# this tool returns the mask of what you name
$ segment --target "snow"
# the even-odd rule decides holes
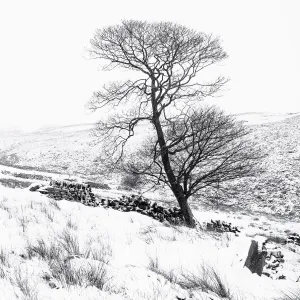
[[[291,117],[298,116],[300,116],[300,112],[294,113],[273,113],[263,112],[265,113],[259,112],[251,112],[253,113],[249,113],[235,114],[234,117],[238,120],[244,121],[249,125],[260,124],[264,124],[282,121]]]
[[[259,277],[243,267],[253,235],[259,240],[259,227],[267,222],[271,224],[273,232],[279,233],[286,228],[300,230],[299,224],[277,222],[262,218],[256,218],[230,213],[196,210],[195,215],[201,222],[217,219],[229,221],[243,229],[239,237],[232,234],[219,234],[204,231],[200,232],[184,227],[174,228],[158,222],[146,216],[132,212],[125,213],[100,207],[88,207],[76,202],[61,201],[57,202],[60,210],[54,207],[46,196],[25,190],[0,187],[0,248],[8,255],[10,267],[4,266],[6,277],[0,279],[0,299],[14,300],[22,294],[14,280],[17,271],[27,280],[30,287],[39,299],[156,299],[175,300],[176,296],[188,299],[191,292],[183,288],[178,284],[167,279],[163,274],[175,274],[179,279],[184,274],[195,274],[201,276],[202,266],[212,266],[229,286],[232,293],[238,295],[243,299],[274,299],[280,296],[281,292],[297,288],[299,254],[285,250],[285,270],[288,280],[273,280],[264,276]],[[108,284],[104,290],[100,290],[95,287],[74,285],[67,288],[57,280],[52,280],[59,288],[52,288],[42,277],[46,274],[51,274],[48,262],[37,257],[23,258],[19,255],[26,255],[26,248],[30,244],[36,244],[38,239],[44,239],[47,245],[53,243],[65,230],[69,231],[77,240],[81,254],[88,250],[101,251],[107,262]],[[69,260],[72,267],[82,269],[101,262],[95,259],[80,257]],[[194,299],[221,299],[211,292],[206,293],[194,290]],[[258,223],[254,228],[249,225],[253,222]],[[159,272],[154,271],[157,267]]]
[[[297,215],[299,211],[300,156],[299,139],[300,114],[247,113],[236,117],[245,121],[254,129],[251,137],[266,149],[269,155],[264,162],[267,168],[266,172],[248,180],[232,183],[239,186],[241,191],[233,198],[226,201],[234,204],[230,207],[220,206],[220,209],[199,203],[199,199],[190,199],[195,217],[202,223],[217,220],[229,222],[241,229],[239,236],[229,233],[217,233],[204,230],[200,232],[183,227],[172,227],[135,212],[125,213],[100,207],[88,207],[76,202],[61,201],[57,202],[59,209],[46,196],[23,189],[11,189],[0,186],[0,258],[2,257],[1,248],[7,259],[7,263],[0,263],[0,300],[24,299],[25,294],[18,288],[17,278],[26,283],[31,294],[26,299],[92,299],[127,299],[131,300],[144,299],[155,299],[174,300],[178,298],[216,300],[221,298],[212,291],[188,290],[179,284],[187,274],[204,279],[203,266],[214,268],[233,295],[232,299],[243,299],[276,300],[284,293],[298,290],[300,248],[294,245],[282,245],[281,250],[284,256],[283,272],[287,280],[273,280],[265,276],[260,277],[250,272],[244,265],[252,239],[263,241],[268,237],[286,237],[288,233],[300,231]],[[68,175],[51,173],[40,170],[24,170],[14,166],[4,166],[0,164],[0,178],[15,179],[14,173],[23,173],[60,179],[73,178],[80,181],[91,177],[75,175],[72,170],[80,169],[85,175],[94,170],[89,168],[97,154],[97,149],[90,146],[91,140],[88,125],[84,124],[62,128],[51,128],[29,133],[21,138],[16,131],[11,137],[6,131],[1,142],[2,155],[15,154],[20,160],[19,165],[36,166],[58,170],[63,163],[69,164]],[[64,233],[74,237],[80,253],[69,260],[72,269],[83,270],[101,264],[101,259],[85,255],[89,251],[94,252],[106,262],[107,282],[102,290],[88,284],[65,286],[58,278],[52,278],[49,282],[44,279],[45,274],[52,274],[49,261],[35,256],[29,259],[26,248],[30,245],[37,245],[38,240],[43,240],[47,246],[59,241]],[[114,176],[105,176],[102,182],[110,184],[111,190],[93,190],[98,196],[109,198],[116,198],[133,192],[119,190],[118,179]],[[172,198],[169,192],[147,192],[145,196],[157,201],[172,202]],[[296,218],[292,219],[288,214],[296,211]],[[21,178],[22,181],[32,181],[32,179]],[[33,180],[38,183],[43,181]]]

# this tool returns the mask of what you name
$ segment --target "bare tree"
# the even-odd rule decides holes
[[[179,204],[188,225],[195,226],[195,221],[187,202],[188,197],[197,187],[192,187],[188,193],[184,184],[191,181],[180,179],[191,174],[187,173],[178,179],[179,169],[174,168],[173,160],[175,156],[172,152],[174,147],[170,148],[168,143],[170,126],[177,119],[183,118],[191,107],[195,106],[202,99],[215,95],[227,81],[224,77],[220,77],[210,82],[199,82],[196,75],[206,68],[221,61],[227,57],[220,44],[219,39],[203,33],[194,31],[180,25],[167,22],[153,23],[129,20],[131,21],[123,21],[121,25],[111,26],[103,29],[97,30],[94,37],[91,41],[90,53],[92,58],[105,60],[109,63],[104,66],[104,70],[111,70],[117,67],[121,67],[133,71],[137,74],[137,79],[120,82],[113,82],[94,94],[89,103],[89,109],[95,110],[108,106],[115,108],[126,105],[132,107],[128,111],[116,114],[98,123],[98,131],[102,138],[106,140],[107,150],[110,155],[115,158],[115,162],[121,162],[124,152],[124,148],[130,138],[134,135],[136,128],[141,122],[148,121],[152,124],[156,134],[156,147],[159,151],[161,165],[166,182],[170,187]]]
[[[164,128],[164,133],[170,164],[177,182],[182,188],[185,199],[187,200],[192,196],[199,195],[200,192],[209,188],[226,192],[226,187],[225,183],[232,180],[256,175],[259,169],[258,166],[263,155],[261,149],[255,146],[251,140],[247,138],[251,130],[243,126],[242,122],[238,122],[231,116],[227,115],[219,109],[215,107],[203,107],[195,111],[191,111],[181,118],[168,121]],[[158,184],[162,183],[172,189],[166,173],[164,167],[162,160],[161,149],[155,135],[145,141],[141,148],[125,157],[122,163],[122,168],[129,173],[147,176],[150,181],[154,184]]]

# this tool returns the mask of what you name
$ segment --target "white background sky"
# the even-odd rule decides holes
[[[197,0],[171,1],[167,0],[133,1],[129,0],[121,1],[108,0],[102,1],[78,0],[0,0],[0,127],[18,126],[27,127],[36,127],[51,124],[66,124],[95,121],[95,116],[88,115],[84,107],[94,90],[99,89],[104,82],[116,76],[99,70],[99,62],[85,59],[85,51],[96,29],[118,23],[123,19],[133,19],[153,21],[173,21],[197,30],[218,35],[222,38],[224,48],[229,56],[220,69],[220,73],[231,78],[227,91],[218,102],[228,112],[234,113],[260,111],[279,112],[300,112],[300,1],[251,0]]]

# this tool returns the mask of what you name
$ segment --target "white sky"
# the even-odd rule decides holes
[[[95,121],[96,117],[87,114],[84,106],[94,91],[100,88],[104,82],[117,76],[99,70],[99,62],[85,59],[86,54],[85,50],[96,29],[118,23],[123,19],[135,19],[153,21],[173,21],[197,30],[218,35],[222,38],[224,48],[230,56],[220,67],[220,73],[232,78],[227,90],[217,102],[226,110],[233,113],[257,111],[282,112],[293,112],[300,111],[300,20],[299,15],[300,1],[252,0],[207,0],[185,1],[153,0],[149,1],[113,0],[98,1],[86,0],[79,1],[73,0],[1,0],[0,8],[0,127],[14,126],[33,127],[51,124],[66,124]]]

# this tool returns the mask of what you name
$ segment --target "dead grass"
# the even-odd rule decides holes
[[[83,253],[81,253],[78,239],[76,235],[71,233],[70,230],[66,229],[64,229],[62,233],[59,236],[60,242],[59,242],[61,247],[69,254],[67,255],[80,255]]]
[[[267,236],[267,241],[273,242],[277,244],[285,245],[286,243],[286,238],[281,236],[280,236],[270,235],[272,236]]]
[[[278,298],[277,298],[273,300],[299,300],[300,298],[300,290],[297,291],[284,292],[281,294],[283,295]]]
[[[52,199],[50,199],[49,202],[50,206],[51,206],[58,210],[59,212],[61,209],[56,200]]]
[[[8,260],[8,256],[7,252],[5,252],[3,248],[1,248],[0,253],[0,264],[7,266],[9,265]]]
[[[194,292],[200,291],[209,293],[213,293],[221,298],[225,298],[229,300],[236,300],[241,298],[234,295],[227,283],[225,279],[220,275],[214,267],[202,265],[198,270],[197,274],[189,272],[182,272],[181,277],[182,279],[177,282],[181,287],[187,290]]]
[[[75,285],[86,287],[93,286],[101,290],[108,286],[111,278],[109,278],[107,270],[109,260],[105,253],[98,251],[87,250],[88,255],[81,255],[77,238],[65,229],[62,234],[58,236],[57,240],[53,241],[48,244],[43,240],[39,240],[34,244],[28,244],[27,249],[28,259],[37,256],[47,262],[51,271],[52,276],[61,283],[63,287],[68,288]],[[71,260],[77,257],[82,258],[83,265],[79,268],[74,268],[71,263]],[[95,260],[95,264],[90,264],[92,263],[85,264],[86,260],[84,260],[89,257]],[[23,283],[24,289],[26,289],[26,282]],[[22,283],[21,278],[18,282]]]
[[[5,268],[8,267],[9,269],[10,265],[7,252],[5,252],[3,248],[1,248],[0,253],[0,278],[5,278],[6,276]]]
[[[70,216],[67,221],[66,225],[69,229],[76,230],[78,229],[78,227],[74,221],[72,220],[71,216]]]
[[[42,214],[43,213],[52,223],[54,219],[54,215],[53,210],[52,212],[50,208],[45,205],[42,205],[40,211],[41,209]]]
[[[163,277],[167,280],[172,283],[177,283],[177,276],[175,270],[171,270],[167,271],[163,269],[160,265],[159,260],[157,255],[154,257],[148,256],[149,258],[149,263],[148,268],[153,272]]]
[[[6,275],[4,267],[1,263],[0,265],[0,277],[1,279],[5,279],[6,277]]]
[[[16,285],[21,291],[23,294],[25,299],[28,300],[37,300],[37,292],[35,288],[31,285],[29,283],[29,275],[23,271],[19,268],[16,268],[14,271],[14,278],[11,278],[11,283]]]
[[[1,209],[8,212],[9,214],[10,212],[9,206],[8,208],[5,204],[6,200],[2,199],[4,200],[0,202],[0,209]]]
[[[35,245],[31,244],[28,244],[27,249],[27,254],[29,259],[30,259],[35,256],[37,256],[41,258],[42,259],[47,260],[60,259],[62,255],[62,251],[57,243],[50,243],[50,245],[46,245],[45,241],[42,239],[38,240],[37,239],[37,243]]]
[[[140,234],[141,234],[144,240],[147,244],[154,243],[154,238],[152,237],[157,235],[157,230],[154,225],[150,225],[145,227],[140,230]]]
[[[22,215],[19,217],[19,221],[20,225],[22,228],[23,235],[25,232],[27,227],[28,219],[23,215],[23,211],[22,210]]]
[[[28,187],[33,183],[28,181],[23,181],[10,178],[0,178],[0,184],[6,187],[13,188],[26,188]]]
[[[106,285],[108,285],[111,278],[108,275],[107,269],[107,265],[103,263],[95,265],[90,264],[83,266],[79,268],[74,268],[70,262],[70,261],[65,262],[61,260],[54,260],[50,262],[50,266],[51,272],[53,277],[59,281],[62,285],[64,287],[68,288],[75,285],[86,287],[90,286],[94,286],[100,290],[103,290]]]

